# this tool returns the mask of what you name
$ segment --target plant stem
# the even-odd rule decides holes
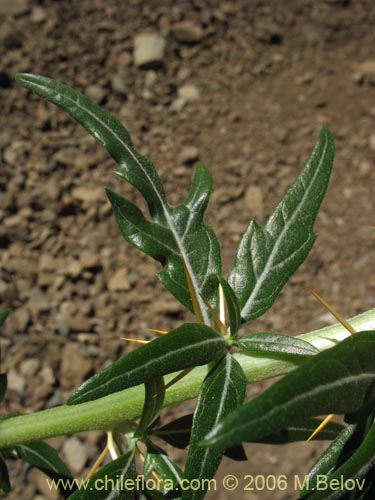
[[[110,395],[94,401],[71,406],[67,405],[45,410],[36,413],[17,416],[0,421],[0,449],[32,441],[44,439],[55,436],[91,430],[110,430],[125,420],[139,416],[142,410],[144,395],[144,386],[140,385]],[[242,367],[249,383],[255,382],[272,377],[282,375],[292,370],[303,362],[305,358],[297,361],[285,361],[245,354],[236,353],[235,357]],[[207,366],[200,366],[195,368],[184,378],[167,390],[164,402],[164,407],[196,397],[207,372]],[[325,350],[350,335],[342,325],[338,324],[307,333],[298,337],[310,342],[320,350]],[[375,330],[375,308],[348,320],[350,324],[358,331]],[[166,377],[166,383],[178,374],[174,373]]]

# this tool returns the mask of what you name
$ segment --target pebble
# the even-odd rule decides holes
[[[156,33],[140,33],[134,37],[134,53],[133,51],[134,62],[136,66],[142,69],[160,69],[164,64],[164,57],[166,45],[166,41],[164,37]]]
[[[196,85],[190,84],[186,84],[179,87],[178,92],[178,97],[182,98],[188,102],[193,102],[199,99],[200,95],[200,91],[198,87]]]
[[[26,385],[24,377],[17,372],[12,368],[8,371],[7,376],[7,386],[8,390],[13,391],[20,395],[23,395],[25,389],[25,385]]]
[[[60,383],[62,388],[72,389],[72,387],[76,387],[82,383],[92,368],[92,363],[90,359],[85,356],[85,352],[81,345],[75,342],[68,342],[63,348],[62,352],[60,370]]]
[[[76,436],[72,436],[67,439],[64,443],[62,447],[62,454],[65,460],[66,465],[70,469],[73,474],[77,474],[81,473],[88,459],[88,454],[86,448],[82,443]]]
[[[89,99],[93,101],[94,103],[98,104],[102,103],[104,99],[106,96],[106,90],[100,86],[98,85],[89,85],[86,89],[85,93]]]
[[[22,14],[23,14],[28,11],[29,7],[28,2],[28,0],[0,0],[0,15],[9,15],[16,16]]]
[[[36,24],[40,24],[46,21],[47,17],[47,13],[46,12],[42,7],[36,6],[35,6],[32,11],[30,18],[33,23]]]
[[[127,87],[125,83],[124,78],[120,75],[114,75],[111,80],[111,87],[113,91],[125,97],[127,96]]]
[[[20,364],[20,372],[23,376],[27,378],[32,377],[36,374],[40,367],[40,362],[38,359],[34,358],[30,358],[23,360]]]
[[[203,39],[204,35],[204,31],[200,25],[188,20],[189,21],[185,21],[175,24],[172,28],[172,32],[176,40],[183,43],[192,44],[197,43]]]
[[[51,500],[58,500],[60,497],[59,491],[53,489],[49,487],[47,480],[46,482],[46,477],[45,473],[38,469],[32,468],[28,474],[28,480],[33,484],[34,484],[38,491],[43,495],[41,498]],[[33,498],[35,499],[38,497],[36,496]]]
[[[103,189],[100,187],[94,187],[78,186],[73,188],[71,193],[74,198],[82,202],[86,202],[90,203],[95,202],[103,196]]]
[[[120,269],[120,270],[116,271],[114,275],[108,280],[107,286],[109,291],[113,292],[130,290],[131,286],[128,278],[124,270]]]
[[[199,151],[197,147],[193,146],[185,146],[182,150],[179,156],[179,163],[183,165],[189,165],[193,163],[198,159],[199,155]]]

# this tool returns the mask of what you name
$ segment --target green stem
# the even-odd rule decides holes
[[[71,406],[63,406],[45,410],[32,414],[21,415],[0,421],[0,449],[28,442],[71,433],[93,430],[109,430],[125,420],[139,416],[142,410],[144,395],[144,385],[139,385],[94,401]],[[237,353],[234,355],[241,365],[249,383],[285,374],[298,366],[302,361],[295,362],[279,360]],[[184,378],[167,390],[164,407],[196,397],[207,371],[207,367],[202,366],[195,368]],[[350,334],[339,324],[328,327],[298,336],[310,342],[321,350],[325,350],[346,337]],[[358,331],[370,330],[375,329],[375,308],[349,320],[350,324]],[[177,374],[172,374],[166,377],[167,381],[173,378]]]

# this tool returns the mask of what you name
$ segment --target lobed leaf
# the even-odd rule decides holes
[[[192,324],[186,323],[164,335],[132,351],[101,371],[85,382],[73,392],[66,404],[77,404],[103,397],[107,395],[154,379],[173,372],[196,366],[203,365],[220,357],[226,352],[226,346],[224,338],[208,326],[201,324]]]
[[[230,273],[228,280],[236,295],[241,307],[241,315],[244,322],[255,319],[264,313],[270,308],[285,284],[308,255],[316,239],[316,235],[313,231],[313,225],[328,184],[333,162],[334,152],[334,141],[328,129],[325,125],[321,131],[316,145],[308,161],[297,178],[291,186],[275,209],[265,226],[261,226],[252,220],[247,228],[240,242],[233,267]]]
[[[96,473],[92,477],[86,484],[86,486],[78,489],[69,498],[69,500],[133,500],[136,490],[136,474],[134,456],[134,450],[131,450],[103,467]],[[133,483],[134,487],[130,487]]]
[[[107,194],[115,212],[116,219],[123,237],[130,243],[162,263],[164,267],[158,276],[169,291],[186,307],[192,311],[192,306],[182,262],[186,264],[202,314],[205,323],[210,324],[209,313],[202,296],[213,306],[216,302],[217,296],[215,276],[221,273],[221,263],[219,246],[216,237],[210,228],[203,225],[202,221],[212,187],[212,179],[210,174],[202,164],[198,164],[190,190],[184,203],[174,207],[168,204],[160,179],[154,167],[148,159],[137,152],[127,131],[118,120],[95,104],[82,94],[67,86],[52,79],[38,75],[26,74],[17,74],[16,81],[28,89],[65,110],[105,147],[118,165],[116,172],[119,177],[133,185],[145,198],[152,221],[147,221],[142,212],[133,204],[115,192],[107,189]]]
[[[293,425],[308,417],[325,414],[344,414],[356,412],[366,403],[366,399],[375,381],[375,331],[366,331],[347,338],[337,345],[309,359],[305,363],[273,385],[263,393],[245,405],[240,407],[219,423],[209,433],[202,444],[206,446],[228,446],[245,441],[253,441]]]
[[[229,413],[243,403],[246,390],[246,378],[241,367],[231,354],[227,353],[206,377],[200,390],[192,425],[189,451],[186,461],[184,478],[190,480],[194,479],[199,481],[201,488],[197,489],[187,489],[182,492],[182,500],[196,500],[204,498],[208,482],[203,480],[210,479],[214,476],[222,458],[224,449],[210,448],[203,449],[198,444],[205,435],[223,418]]]
[[[247,335],[243,337],[235,342],[235,345],[245,352],[252,354],[257,353],[264,355],[265,354],[278,354],[284,356],[314,356],[320,352],[319,350],[310,343],[301,339],[285,335],[265,332]]]

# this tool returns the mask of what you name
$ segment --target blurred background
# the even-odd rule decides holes
[[[137,148],[155,163],[171,203],[181,202],[187,191],[198,159],[213,173],[214,189],[205,221],[214,227],[221,244],[224,271],[230,270],[239,240],[250,218],[263,224],[308,157],[324,122],[329,126],[336,140],[336,158],[330,185],[315,226],[319,236],[311,254],[285,288],[270,312],[244,329],[248,333],[262,330],[296,335],[334,322],[305,288],[310,285],[346,318],[374,306],[374,281],[373,208],[373,160],[375,148],[375,64],[372,2],[328,0],[252,1],[92,0],[0,0],[0,307],[8,307],[11,312],[1,332],[2,369],[8,371],[9,387],[3,411],[28,412],[63,404],[73,388],[98,369],[132,348],[119,339],[123,336],[152,339],[150,328],[169,329],[190,318],[157,280],[158,265],[122,241],[103,189],[106,185],[143,204],[135,190],[112,175],[115,165],[103,148],[62,111],[20,88],[13,79],[17,72],[41,73],[71,85],[115,115],[128,129]],[[293,475],[303,476],[321,446],[297,444],[280,447],[248,445],[249,461],[243,464],[225,461],[217,477],[227,474],[285,474],[290,478],[288,491],[217,491],[211,498],[295,498]],[[78,478],[90,468],[103,443],[103,434],[95,432],[50,440]],[[13,493],[7,498],[44,499],[59,498],[47,489],[44,477],[37,470],[24,470],[16,464],[12,472]],[[164,420],[192,411],[192,402],[165,411]],[[249,398],[264,388],[265,383],[248,387]]]

